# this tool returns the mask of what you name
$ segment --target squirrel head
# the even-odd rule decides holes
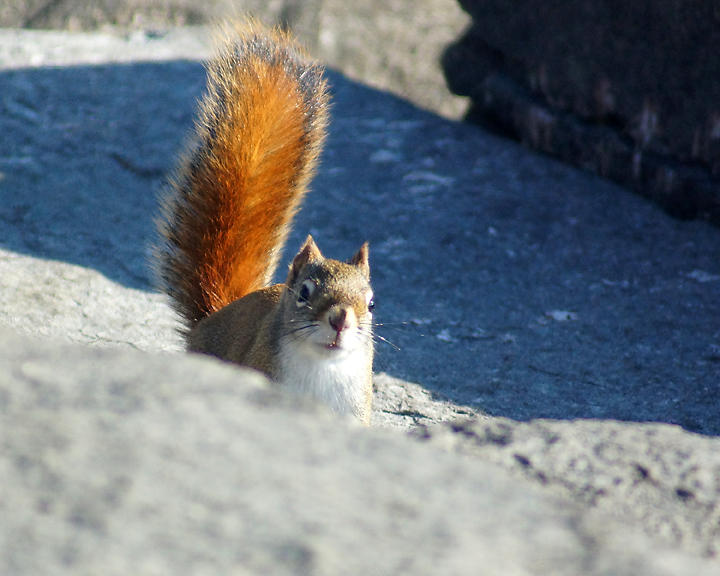
[[[290,328],[299,341],[305,341],[314,349],[335,353],[352,350],[372,343],[372,314],[374,307],[373,293],[370,284],[369,249],[367,242],[363,244],[350,260],[346,262],[325,258],[310,235],[308,236],[291,263],[286,283],[285,306],[285,321],[294,323]]]

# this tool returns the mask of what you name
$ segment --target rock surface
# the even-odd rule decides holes
[[[413,431],[414,435],[434,444],[498,464],[546,487],[550,492],[568,497],[590,508],[613,516],[627,525],[641,524],[645,531],[668,545],[678,545],[697,554],[717,557],[720,544],[720,509],[717,504],[720,496],[720,457],[717,440],[686,433],[679,428],[656,424],[632,424],[608,421],[577,420],[572,422],[539,420],[524,424],[502,418],[482,421],[465,421]]]
[[[712,574],[715,565],[681,553],[657,548],[634,530],[592,519],[579,507],[545,492],[489,463],[461,458],[386,431],[365,430],[269,389],[261,378],[207,359],[52,345],[40,340],[26,340],[4,329],[0,333],[0,479],[2,483],[0,543],[0,570],[4,574],[319,574],[474,574],[520,575],[530,573],[620,575]]]
[[[51,2],[36,0],[5,0],[0,7],[0,27],[68,29],[76,31],[115,26],[132,31],[154,30],[157,34],[179,25],[200,25],[239,15],[250,14],[268,24],[278,24],[290,28],[315,56],[352,78],[385,90],[389,90],[422,106],[458,119],[467,108],[467,99],[455,96],[447,88],[440,64],[440,57],[446,45],[458,37],[470,20],[455,0],[368,0],[350,4],[343,0],[206,0],[201,3],[190,0],[57,0]]]
[[[52,344],[2,332],[0,379],[0,500],[3,573],[97,573],[167,573],[189,565],[198,574],[230,571],[336,573],[342,560],[348,573],[459,573],[499,573],[616,574],[709,574],[717,571],[720,336],[720,234],[705,223],[676,221],[630,193],[466,125],[450,122],[331,73],[335,101],[332,129],[323,165],[287,250],[292,251],[310,231],[328,255],[341,257],[369,238],[381,335],[401,349],[379,346],[374,425],[397,430],[362,430],[275,394],[262,383],[212,361],[181,356],[172,316],[162,298],[152,293],[147,260],[157,193],[192,120],[193,103],[203,88],[202,66],[188,59],[206,44],[190,29],[164,34],[78,34],[0,31],[0,323],[27,334],[52,338]],[[400,432],[407,430],[438,445],[424,446]],[[512,422],[554,417],[565,422]]]

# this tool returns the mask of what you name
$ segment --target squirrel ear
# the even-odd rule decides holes
[[[363,274],[368,278],[370,274],[369,259],[369,246],[368,242],[365,242],[349,261],[349,264],[353,265],[360,268]]]
[[[290,287],[294,284],[301,270],[308,262],[312,262],[322,260],[323,256],[313,239],[311,235],[308,235],[305,241],[294,258],[290,267],[287,283]]]

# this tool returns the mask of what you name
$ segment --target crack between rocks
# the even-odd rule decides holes
[[[25,19],[23,27],[27,27],[31,28],[36,26],[37,22],[52,11],[53,8],[56,7],[62,3],[62,0],[50,0],[40,6]]]
[[[148,168],[137,165],[119,153],[115,152],[111,152],[109,155],[111,159],[115,160],[122,168],[135,175],[147,179],[151,179],[161,177],[164,173],[164,171],[158,168],[154,168],[150,167]]]
[[[427,419],[430,417],[426,415],[414,410],[391,410],[383,409],[382,412],[388,414],[399,416],[404,416],[416,418],[421,419]]]
[[[567,381],[574,381],[603,389],[607,387],[595,381],[582,378],[576,375],[551,371],[531,364],[526,364],[527,368],[535,372]]]

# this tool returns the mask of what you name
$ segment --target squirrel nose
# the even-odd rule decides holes
[[[328,317],[329,323],[334,330],[339,333],[352,325],[352,313],[347,310],[349,309],[342,307],[333,307],[330,311]]]

